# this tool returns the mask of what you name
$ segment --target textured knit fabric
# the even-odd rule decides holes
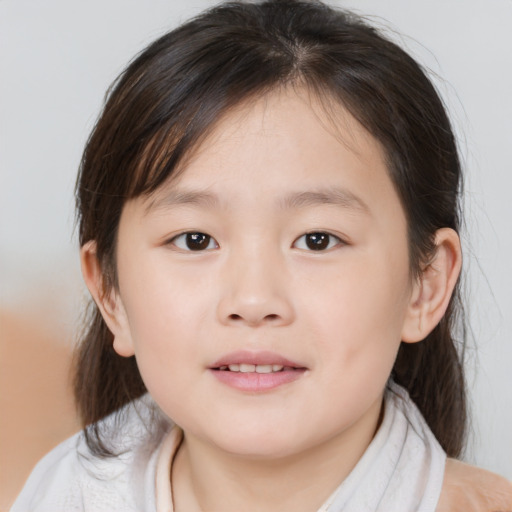
[[[120,414],[110,416],[100,422],[100,428],[109,433],[110,442],[109,446],[113,452],[118,453],[118,457],[100,458],[92,454],[87,446],[83,432],[77,434],[56,447],[37,464],[13,506],[10,512],[152,512],[156,511],[155,498],[156,464],[161,447],[171,426],[146,395],[143,399],[138,400],[123,408]]]
[[[116,458],[98,459],[89,452],[82,432],[57,447],[37,465],[10,512],[101,512],[105,511],[173,512],[170,473],[173,458],[180,444],[182,431],[172,426],[157,409],[149,398],[145,397],[124,409],[119,417],[112,416],[103,421],[101,425],[113,432],[112,449],[123,454]],[[434,512],[441,492],[446,456],[406,391],[392,383],[386,393],[384,416],[380,428],[359,463],[317,512]]]

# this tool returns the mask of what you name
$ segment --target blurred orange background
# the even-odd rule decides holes
[[[0,508],[2,512],[8,510],[37,461],[57,444],[77,431],[79,427],[73,404],[70,383],[70,368],[74,334],[62,323],[48,320],[53,317],[42,311],[36,312],[9,311],[4,308],[0,312]]]

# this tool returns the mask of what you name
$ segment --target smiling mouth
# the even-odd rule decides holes
[[[285,371],[289,371],[298,370],[302,368],[299,368],[277,364],[232,364],[218,367],[213,370],[223,371],[245,373],[257,373],[262,374],[277,373]]]
[[[289,359],[277,353],[270,351],[258,351],[240,350],[223,355],[209,366],[212,375],[220,382],[239,391],[248,392],[252,395],[256,393],[265,393],[289,384],[300,379],[309,370],[300,363]]]
[[[304,375],[307,369],[303,367],[293,366],[275,363],[269,364],[265,362],[267,364],[240,363],[222,364],[218,366],[211,367],[212,375],[216,377],[220,382],[230,387],[240,391],[253,393],[265,393],[298,380]]]

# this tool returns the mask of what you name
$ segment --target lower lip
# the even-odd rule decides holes
[[[210,370],[217,379],[223,383],[229,386],[242,391],[257,392],[261,392],[271,390],[283,385],[295,381],[304,375],[306,369],[297,369],[295,370],[285,370],[278,372],[266,373],[248,372],[248,373],[217,370]]]

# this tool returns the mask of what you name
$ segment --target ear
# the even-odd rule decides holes
[[[81,249],[80,253],[82,274],[86,285],[101,313],[104,320],[114,337],[113,347],[118,354],[125,357],[129,357],[135,354],[127,316],[119,293],[113,288],[107,289],[104,280],[104,275],[97,257],[96,246],[96,241],[88,241]]]
[[[402,332],[402,341],[412,343],[421,341],[438,325],[445,313],[461,270],[462,259],[459,235],[451,228],[442,228],[436,232],[435,243],[436,247],[434,256],[423,270],[418,280],[414,283],[413,290]]]

